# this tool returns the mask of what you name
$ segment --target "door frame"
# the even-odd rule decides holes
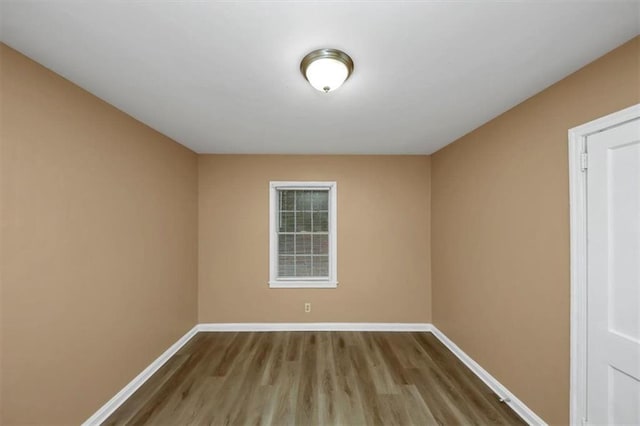
[[[588,136],[625,123],[640,117],[640,103],[573,128],[568,131],[569,166],[570,206],[570,250],[571,302],[570,327],[571,338],[570,349],[570,424],[577,426],[583,425],[586,417],[586,409],[587,347],[587,202],[587,182],[588,158],[586,148],[586,141]]]

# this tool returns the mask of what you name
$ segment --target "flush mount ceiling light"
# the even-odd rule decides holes
[[[346,81],[353,71],[354,67],[352,59],[345,53],[338,49],[319,49],[309,53],[303,59],[300,65],[301,72],[311,85],[311,86],[320,91],[327,92],[332,91],[338,88]]]

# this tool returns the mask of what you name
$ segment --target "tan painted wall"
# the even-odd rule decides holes
[[[567,132],[572,127],[640,102],[640,41],[636,38],[438,152],[432,156],[432,215],[433,311],[434,323],[465,351],[513,392],[546,421],[557,424],[567,424],[569,413],[569,273],[569,218]]]
[[[1,52],[2,156],[2,323],[3,419],[5,424],[77,424],[83,421],[195,324],[197,312],[197,155],[156,132],[2,44]]]
[[[640,101],[640,43],[637,38],[430,157],[424,156],[259,156],[196,155],[10,49],[1,45],[1,247],[0,337],[2,370],[2,420],[6,423],[77,423],[86,418],[196,322],[196,311],[200,322],[301,322],[306,321],[431,322],[431,264],[433,259],[433,322],[551,424],[568,422],[569,307],[567,129]],[[338,290],[268,289],[268,182],[272,180],[336,180],[338,184]],[[313,302],[312,314],[303,314],[303,302]],[[433,257],[429,250],[433,226]]]
[[[424,156],[264,156],[201,155],[199,159],[199,229],[199,322],[425,322],[431,320],[430,295],[430,222],[428,213],[430,209],[430,157]],[[272,289],[268,288],[269,210],[269,180],[303,180],[338,181],[338,289]],[[303,313],[303,302],[312,302],[312,313]]]

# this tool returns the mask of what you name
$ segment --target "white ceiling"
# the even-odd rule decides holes
[[[191,1],[1,1],[1,40],[141,121],[199,153],[330,153],[423,154],[435,151],[640,33],[640,1],[497,1],[349,2],[270,1],[233,2]],[[341,89],[327,94],[312,89],[299,72],[300,59],[310,51],[324,46],[345,50],[355,61],[355,72]]]

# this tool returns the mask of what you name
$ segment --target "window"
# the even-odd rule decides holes
[[[337,288],[336,247],[336,182],[270,182],[270,275],[269,286],[275,288]]]

